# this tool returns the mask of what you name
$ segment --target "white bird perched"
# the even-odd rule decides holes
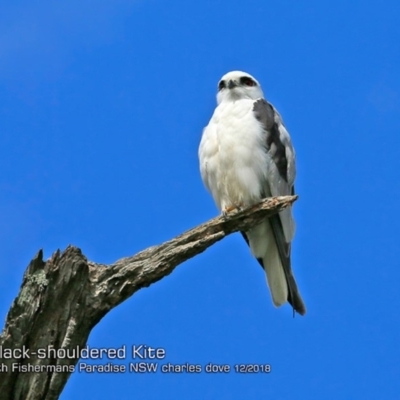
[[[266,197],[294,194],[295,164],[295,153],[288,133],[277,110],[266,101],[258,81],[246,72],[232,71],[222,77],[218,85],[217,106],[209,123],[203,132],[199,150],[201,176],[205,185],[211,193],[217,206],[224,214],[234,209],[246,207],[259,202]],[[274,306],[280,306],[288,301],[299,314],[305,315],[306,309],[299,292],[291,269],[290,252],[295,226],[290,207],[267,219],[247,232],[242,232],[253,254],[265,270]]]

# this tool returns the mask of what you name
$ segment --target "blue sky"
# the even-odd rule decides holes
[[[197,150],[202,130],[213,113],[217,80],[228,71],[238,69],[252,73],[262,84],[265,95],[281,112],[296,149],[298,175],[295,186],[300,197],[295,206],[297,230],[293,246],[293,267],[308,310],[307,316],[292,318],[291,307],[273,308],[262,271],[239,234],[235,234],[177,268],[172,275],[140,292],[108,314],[93,330],[88,342],[91,347],[108,348],[145,344],[166,349],[165,363],[182,364],[271,364],[271,374],[133,374],[107,374],[73,373],[60,399],[183,399],[295,399],[395,398],[399,388],[399,269],[400,91],[400,5],[394,1],[294,1],[268,2],[264,0],[195,2],[144,0],[50,2],[23,0],[0,4],[0,260],[0,317],[2,322],[19,289],[24,270],[35,253],[42,247],[46,256],[73,243],[92,261],[109,263],[166,240],[217,215],[216,208],[202,184],[198,169]]]

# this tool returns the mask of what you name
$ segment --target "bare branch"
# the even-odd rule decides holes
[[[5,327],[0,337],[0,358],[2,362],[0,389],[1,399],[26,400],[57,400],[80,357],[80,349],[84,348],[91,330],[107,312],[128,298],[138,290],[151,285],[169,274],[180,264],[203,251],[226,236],[237,231],[245,231],[254,226],[265,218],[278,212],[297,200],[297,196],[287,196],[267,199],[247,209],[230,214],[226,217],[220,216],[181,234],[173,239],[160,245],[151,247],[131,257],[123,258],[108,266],[88,261],[79,248],[70,246],[62,253],[56,251],[49,260],[43,262],[43,253],[41,249],[30,263],[25,273],[19,295],[14,301],[8,314]]]

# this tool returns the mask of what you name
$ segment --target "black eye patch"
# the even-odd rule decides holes
[[[220,91],[226,87],[226,84],[224,80],[223,80],[219,82],[218,86],[218,90]]]
[[[242,85],[251,86],[255,86],[257,85],[255,81],[252,79],[248,77],[242,77],[240,78],[240,82]]]

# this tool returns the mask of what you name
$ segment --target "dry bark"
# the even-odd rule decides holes
[[[258,223],[264,218],[276,213],[289,205],[296,200],[298,196],[287,196],[267,199],[245,210],[231,213],[226,217],[220,216],[194,228],[160,245],[151,247],[131,257],[122,258],[109,266],[88,261],[79,248],[69,246],[62,254],[58,249],[47,262],[43,260],[43,253],[41,249],[30,263],[25,272],[21,288],[8,313],[4,330],[0,336],[0,378],[1,399],[26,400],[49,400],[58,399],[70,375],[79,359],[79,355],[74,357],[65,357],[52,354],[43,358],[38,349],[63,349],[72,352],[85,347],[90,332],[106,313],[131,296],[140,289],[151,285],[169,274],[181,263],[205,250],[210,246],[233,232],[247,230]],[[40,369],[47,372],[22,372],[23,367]],[[15,354],[8,354],[12,348]],[[25,350],[25,355],[18,352]]]

